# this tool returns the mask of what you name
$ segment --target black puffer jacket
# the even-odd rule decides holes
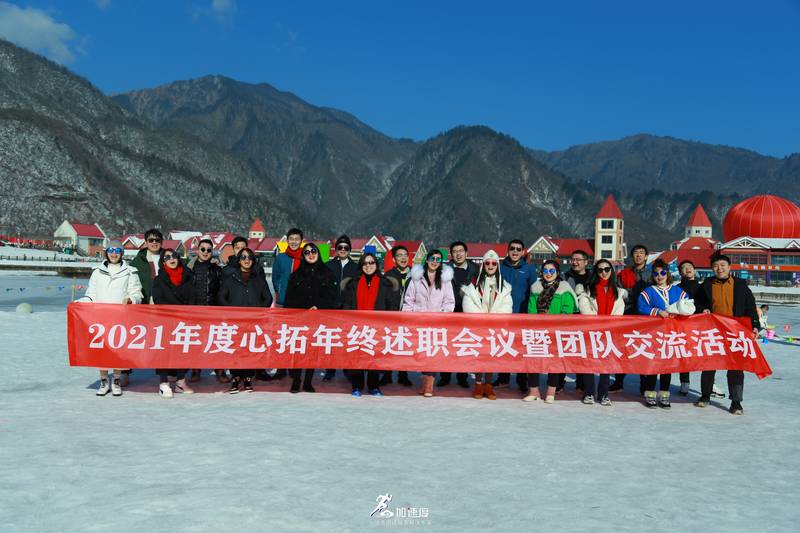
[[[227,306],[246,307],[269,307],[273,304],[273,299],[264,276],[260,276],[253,272],[246,283],[243,279],[241,270],[232,273],[224,278],[221,288],[219,292],[218,301],[219,305]]]
[[[284,305],[287,308],[308,309],[315,306],[319,309],[336,309],[338,289],[334,274],[321,261],[311,265],[302,261],[300,267],[291,274],[289,278]]]
[[[386,310],[397,311],[397,301],[399,290],[399,284],[393,277],[383,276],[376,274],[373,277],[372,283],[380,283],[374,307],[373,309],[382,311]],[[357,293],[359,284],[361,280],[361,275],[351,278],[346,278],[341,282],[342,289],[343,309],[353,310],[357,309]]]
[[[222,268],[217,264],[211,261],[202,262],[194,258],[187,264],[194,274],[193,283],[193,290],[195,294],[195,300],[198,305],[216,305],[217,301],[217,295],[221,286],[222,274]]]
[[[193,288],[193,273],[191,269],[183,266],[183,274],[181,283],[177,286],[173,285],[166,271],[166,267],[162,267],[153,281],[152,290],[152,300],[154,304],[179,305],[196,305],[195,294]]]
[[[228,259],[228,262],[222,270],[223,277],[228,277],[240,271],[239,261],[237,256],[233,255]],[[254,262],[252,268],[253,273],[261,277],[266,278],[266,274],[262,260],[262,259],[257,253],[254,258]]]

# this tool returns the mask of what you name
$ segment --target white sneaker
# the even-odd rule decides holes
[[[195,391],[188,384],[185,378],[175,381],[175,393],[193,394]]]
[[[688,382],[681,382],[680,387],[680,394],[686,396],[684,395],[688,395],[690,388],[690,386]]]
[[[112,395],[115,396],[121,396],[122,394],[122,389],[121,387],[119,378],[114,378],[112,382],[111,387]]]
[[[109,383],[108,379],[101,379],[100,385],[96,392],[97,397],[98,396],[104,396],[108,394],[110,390]]]
[[[724,393],[715,385],[714,384],[712,388],[712,392],[711,396],[715,398],[725,398],[725,393]]]
[[[173,397],[173,393],[172,389],[168,383],[160,383],[159,388],[159,393],[162,398],[166,399],[170,399]]]
[[[522,401],[528,402],[532,402],[537,401],[540,399],[540,396],[536,395],[529,394],[522,399]]]

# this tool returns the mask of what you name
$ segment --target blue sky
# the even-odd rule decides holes
[[[266,82],[315,104],[344,109],[387,135],[421,140],[461,124],[483,124],[513,136],[526,146],[551,150],[643,132],[747,148],[780,157],[800,151],[800,1],[699,1],[431,2],[269,2],[234,0],[93,0],[47,1],[0,0],[0,35],[65,64],[109,94],[210,74],[223,74],[246,82]]]

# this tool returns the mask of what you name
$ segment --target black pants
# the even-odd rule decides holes
[[[345,372],[350,380],[353,388],[353,390],[358,389],[360,390],[364,388],[365,382],[365,373],[366,375],[366,382],[368,390],[378,389],[379,385],[381,371],[372,370],[368,371],[360,370],[346,370]]]
[[[744,372],[740,370],[727,370],[728,395],[731,401],[739,402],[743,401]],[[710,398],[714,383],[716,371],[711,370],[707,371],[703,371],[701,375],[701,397]]]
[[[538,388],[540,384],[540,373],[530,373],[528,374],[518,374],[526,377],[527,383],[528,388]],[[547,387],[556,387],[559,385],[561,378],[564,374],[554,373],[547,373]]]
[[[303,386],[311,385],[315,369],[305,369],[305,373],[303,379]],[[289,374],[294,382],[299,383],[301,379],[301,375],[304,370],[295,368],[289,370]]]
[[[610,374],[601,374],[599,377],[596,398],[601,399],[608,396],[610,379]],[[583,390],[584,395],[595,395],[595,374],[581,374]]]
[[[516,384],[520,387],[527,388],[528,384],[528,374],[518,373],[516,376]],[[510,373],[499,373],[497,380],[499,383],[503,383],[508,384],[510,381]]]
[[[242,369],[231,369],[231,373],[233,377],[237,377],[241,379],[245,379],[245,378],[249,377],[254,380],[256,375],[256,370]]]
[[[446,384],[451,383],[452,373],[446,372],[439,372],[440,381],[441,380]],[[468,378],[468,373],[460,372],[456,374],[458,382],[466,381]]]
[[[680,373],[680,383],[689,383],[690,381],[690,373],[686,372],[682,373]]]
[[[325,378],[327,379],[331,379],[335,376],[336,370],[337,369],[326,369],[325,372]]]
[[[645,391],[652,391],[659,390],[656,387],[656,380],[660,377],[660,391],[664,392],[669,391],[671,380],[671,374],[663,374],[659,375],[644,375],[644,385]]]
[[[177,380],[184,379],[187,369],[156,369],[156,372],[159,376],[160,382],[164,383],[168,381],[168,377],[175,377]]]

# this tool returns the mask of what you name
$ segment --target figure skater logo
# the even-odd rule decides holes
[[[388,505],[392,499],[392,495],[387,493],[383,495],[378,495],[376,498],[377,505],[370,515],[371,517],[378,513],[383,517],[389,518],[393,517],[394,513],[388,510]]]

